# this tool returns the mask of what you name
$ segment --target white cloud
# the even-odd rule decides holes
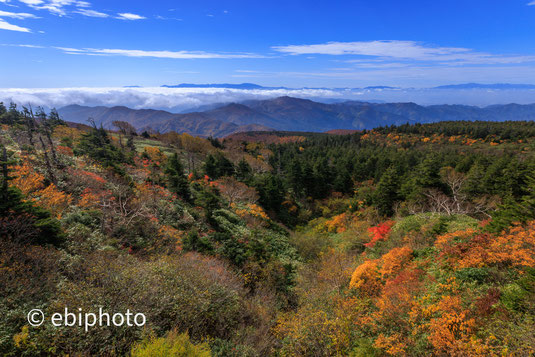
[[[0,18],[0,29],[2,30],[6,30],[13,31],[30,33],[31,31],[30,29],[11,24],[7,22]]]
[[[60,107],[71,104],[94,106],[100,105],[107,106],[122,105],[137,109],[148,108],[178,111],[213,103],[224,103],[268,99],[283,96],[289,96],[316,100],[338,98],[362,100],[371,100],[376,99],[392,102],[413,101],[422,104],[462,104],[483,105],[514,102],[524,104],[533,103],[533,90],[497,91],[478,90],[470,91],[452,91],[423,89],[370,90],[293,89],[259,90],[249,90],[210,88],[165,88],[157,87],[135,88],[108,87],[102,88],[0,88],[0,100],[7,104],[11,101],[25,105],[29,103],[35,106]],[[454,78],[450,81],[438,83],[451,83],[458,78]]]
[[[86,9],[79,9],[75,11],[72,12],[77,13],[88,17],[105,18],[109,17],[109,15],[105,13],[99,12],[94,10]]]
[[[0,44],[0,46],[17,47],[28,48],[32,48],[41,49],[46,47],[36,45],[24,44]]]
[[[29,6],[36,6],[44,3],[44,1],[42,0],[18,0],[21,2]]]
[[[322,44],[277,46],[271,47],[276,51],[292,55],[318,54],[325,55],[342,55],[365,56],[365,57],[402,60],[425,61],[437,62],[438,61],[457,62],[465,64],[478,64],[519,63],[535,61],[535,56],[520,56],[496,55],[482,52],[478,52],[467,48],[451,47],[436,47],[424,45],[418,42],[412,41],[399,41],[394,40],[388,41],[348,42],[330,42]]]
[[[247,53],[212,53],[201,51],[156,51],[136,50],[114,49],[97,49],[87,48],[81,49],[57,47],[56,48],[67,53],[72,53],[88,55],[109,55],[114,56],[137,57],[167,58],[170,59],[217,59],[240,58],[259,58],[263,56]]]
[[[326,89],[288,89],[266,90],[249,90],[214,88],[171,88],[155,87],[133,88],[109,87],[106,88],[0,88],[0,101],[7,102],[14,101],[18,103],[30,103],[36,106],[60,107],[71,104],[87,105],[92,106],[100,105],[109,106],[122,105],[137,109],[144,108],[169,109],[185,109],[210,103],[233,102],[256,99],[266,99],[284,96],[290,96],[304,98],[313,98],[318,97],[331,98],[340,97],[340,93]]]
[[[139,20],[146,19],[146,17],[139,15],[131,13],[119,13],[117,19],[126,20]]]
[[[465,53],[471,50],[463,48],[435,47],[425,47],[413,41],[370,41],[368,42],[329,42],[324,44],[304,45],[274,46],[273,49],[277,51],[294,55],[307,54],[349,55],[358,55],[403,58],[428,58],[440,55],[447,55],[455,53]]]
[[[535,6],[535,1],[531,1],[531,2],[526,5],[530,6]]]
[[[17,19],[38,18],[38,17],[32,14],[28,13],[17,13],[2,11],[0,11],[0,17],[8,17]]]
[[[18,0],[21,2],[32,8],[39,10],[46,10],[55,15],[60,16],[65,16],[67,13],[66,7],[76,7],[80,11],[91,6],[89,2],[85,1],[71,0]]]

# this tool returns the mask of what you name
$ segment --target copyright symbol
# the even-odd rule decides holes
[[[27,318],[28,322],[31,326],[36,327],[40,326],[44,321],[45,317],[43,312],[41,310],[37,309],[33,309],[28,313]]]

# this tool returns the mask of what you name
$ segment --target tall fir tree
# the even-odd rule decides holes
[[[399,175],[396,170],[392,165],[390,168],[385,171],[377,185],[377,187],[374,196],[374,202],[378,210],[380,215],[387,216],[393,215],[394,211],[394,207],[395,203],[399,200],[399,196],[398,191],[400,183]]]
[[[166,177],[167,177],[168,187],[170,191],[175,193],[186,201],[191,203],[191,192],[190,188],[189,183],[184,173],[184,168],[179,158],[177,153],[169,158],[165,171]]]

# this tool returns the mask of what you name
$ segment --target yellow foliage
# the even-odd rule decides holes
[[[61,191],[57,189],[57,187],[53,184],[51,184],[44,189],[39,191],[34,195],[37,197],[36,201],[38,205],[52,212],[55,216],[59,218],[64,210],[68,208],[72,201],[72,196]]]
[[[498,235],[493,235],[486,233],[477,233],[472,229],[446,234],[438,237],[436,241],[435,246],[447,256],[449,261],[457,268],[480,267],[497,264],[510,264],[518,267],[523,266],[527,266],[531,267],[535,266],[535,221],[531,221],[524,225],[516,225],[509,230]]]
[[[74,141],[78,140],[82,135],[82,131],[78,129],[62,125],[60,125],[55,127],[53,134],[54,137],[59,138],[69,138]]]
[[[179,334],[177,331],[173,330],[164,337],[159,338],[153,337],[144,340],[134,346],[131,353],[131,357],[164,357],[168,356],[181,357],[211,357],[211,352],[208,343],[195,344],[191,342],[187,333]]]
[[[398,273],[411,259],[412,251],[408,246],[404,246],[399,248],[394,248],[384,255],[381,259],[383,263],[379,271],[383,279],[387,277],[391,277]]]
[[[342,213],[342,214],[335,216],[330,220],[325,223],[325,227],[328,232],[332,232],[341,233],[345,231],[346,230],[346,226],[348,219],[348,217],[346,213]]]
[[[380,334],[373,345],[377,348],[383,349],[388,354],[393,356],[406,355],[406,346],[404,343],[400,342],[403,337],[399,334],[395,334],[391,336],[386,337],[384,334]]]
[[[144,148],[144,153],[154,162],[159,163],[157,164],[163,163],[166,159],[166,157],[164,153],[157,147],[148,146]]]
[[[15,166],[13,174],[16,178],[12,182],[14,186],[21,190],[24,195],[27,195],[37,190],[44,188],[44,184],[45,178],[44,176],[34,171],[32,167],[25,161],[21,166]]]
[[[239,216],[243,218],[247,216],[252,216],[258,218],[265,219],[263,220],[268,220],[269,218],[268,216],[263,209],[263,208],[256,204],[246,204],[245,208],[238,208],[238,206],[234,203],[232,203],[231,206],[234,210],[235,213]]]
[[[430,330],[430,334],[428,338],[431,343],[438,351],[451,355],[462,355],[462,348],[463,344],[469,342],[473,330],[475,326],[475,320],[467,318],[468,311],[462,309],[460,297],[456,296],[444,296],[438,304],[438,310],[442,312],[440,317],[435,318],[431,320],[429,326]]]
[[[21,166],[15,166],[14,171],[14,175],[16,178],[12,181],[15,186],[22,191],[23,194],[35,202],[39,206],[52,212],[55,216],[59,218],[64,210],[69,206],[72,201],[72,196],[61,191],[53,184],[44,187],[45,177],[36,171],[25,161]]]
[[[366,260],[354,270],[350,283],[350,288],[359,290],[363,293],[368,296],[372,296],[378,293],[381,287],[380,276],[377,260]]]

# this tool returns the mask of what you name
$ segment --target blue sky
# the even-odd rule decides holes
[[[0,88],[118,87],[130,85],[155,86],[185,82],[194,83],[251,82],[269,86],[356,87],[382,85],[422,87],[454,83],[481,82],[535,83],[535,1],[527,0],[460,0],[434,1],[425,0],[307,1],[152,1],[0,0],[0,62],[2,66]]]

